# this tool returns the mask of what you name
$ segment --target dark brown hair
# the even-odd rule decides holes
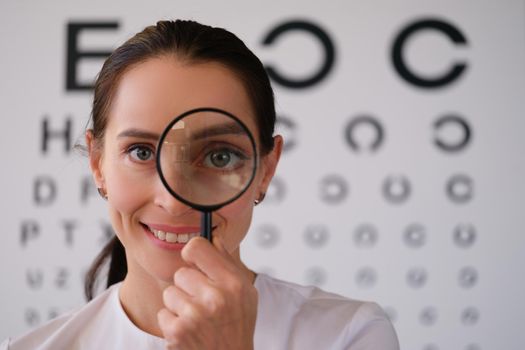
[[[273,93],[268,76],[261,62],[245,45],[239,38],[225,29],[207,26],[193,21],[176,20],[178,21],[160,21],[155,25],[146,27],[115,50],[106,60],[96,80],[94,88],[94,97],[91,116],[93,137],[96,146],[102,145],[110,108],[122,75],[133,66],[152,58],[168,55],[193,63],[215,62],[223,65],[232,71],[243,83],[256,117],[260,143],[260,151],[263,156],[273,149],[273,134],[276,116]],[[88,271],[85,281],[85,294],[88,300],[93,299],[97,277],[106,260],[110,258],[106,287],[123,280],[127,273],[127,267],[124,247],[115,235],[107,244],[96,258]]]

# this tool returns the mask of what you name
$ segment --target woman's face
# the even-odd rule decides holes
[[[109,115],[103,143],[99,148],[95,147],[90,134],[86,135],[90,154],[90,163],[97,186],[106,189],[110,218],[114,229],[125,248],[129,274],[139,274],[170,282],[175,271],[183,265],[180,253],[185,241],[200,231],[200,213],[175,199],[164,187],[157,173],[155,163],[155,151],[159,135],[173,118],[188,110],[200,107],[216,107],[234,114],[245,124],[258,141],[257,123],[249,99],[242,84],[232,72],[220,64],[212,63],[183,63],[172,55],[148,60],[133,67],[122,76]],[[213,234],[221,236],[228,250],[234,257],[239,258],[239,245],[246,234],[251,220],[254,200],[265,192],[273,174],[279,157],[281,143],[279,138],[276,149],[261,160],[257,175],[248,190],[237,200],[213,213]]]

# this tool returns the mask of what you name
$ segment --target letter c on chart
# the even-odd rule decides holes
[[[404,28],[395,38],[391,53],[393,65],[396,71],[400,76],[404,80],[411,84],[421,88],[438,88],[443,87],[457,80],[464,72],[467,66],[465,62],[456,61],[447,73],[435,78],[423,77],[416,74],[409,69],[403,56],[403,50],[408,39],[417,32],[430,29],[438,31],[448,37],[456,46],[467,45],[467,39],[459,29],[448,22],[432,18],[428,18],[415,21]]]
[[[454,115],[446,115],[436,120],[434,124],[434,129],[436,134],[434,140],[435,145],[440,149],[447,152],[458,152],[462,150],[470,143],[472,136],[471,128],[465,119],[461,117]],[[445,141],[443,137],[438,134],[441,129],[446,128],[447,125],[454,125],[461,130],[461,136],[454,142],[449,141]]]
[[[374,133],[374,138],[366,146],[370,151],[375,152],[382,145],[384,138],[384,131],[382,126],[378,120],[373,117],[364,115],[366,116],[359,116],[351,120],[348,124],[345,129],[345,138],[350,148],[357,152],[361,151],[363,147],[356,141],[356,136],[357,130],[364,126],[369,126],[373,129]]]

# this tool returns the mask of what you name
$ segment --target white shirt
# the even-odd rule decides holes
[[[358,350],[400,350],[396,334],[386,315],[377,304],[353,300],[312,287],[306,287],[278,280],[262,274],[256,276],[255,285],[259,295],[258,310],[254,340],[256,350],[277,350],[281,349],[314,350],[335,349]],[[32,349],[45,350],[68,349],[94,349],[98,350],[111,349],[165,349],[164,339],[147,333],[136,327],[129,319],[122,308],[119,298],[120,283],[112,286],[80,309],[58,317],[14,340],[7,339],[0,346],[0,350],[19,350]]]

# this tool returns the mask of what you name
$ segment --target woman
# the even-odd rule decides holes
[[[223,29],[209,27],[190,21],[163,21],[145,29],[118,48],[106,61],[96,81],[92,114],[93,126],[85,133],[90,165],[99,192],[107,201],[111,222],[116,235],[96,260],[86,279],[86,293],[90,302],[80,309],[57,318],[24,336],[3,344],[3,349],[299,349],[399,349],[395,332],[382,310],[375,304],[351,300],[310,287],[303,287],[254,273],[241,262],[239,251],[240,243],[248,231],[254,206],[261,202],[277,167],[283,143],[281,136],[273,136],[275,113],[272,89],[262,64],[238,38]],[[174,116],[198,107],[220,108],[237,116],[254,135],[261,159],[254,181],[240,198],[213,213],[213,243],[195,235],[199,231],[200,213],[175,199],[163,186],[155,167],[156,144],[163,129]],[[107,258],[110,262],[106,291],[93,299],[96,276]]]

